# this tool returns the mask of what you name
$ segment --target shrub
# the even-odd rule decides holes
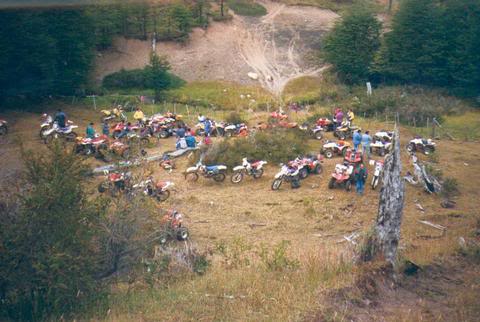
[[[455,178],[448,177],[443,181],[442,185],[442,189],[441,192],[442,196],[446,199],[450,199],[455,196],[459,195],[458,182]]]
[[[239,113],[235,112],[231,112],[225,119],[226,122],[232,124],[234,124],[247,123],[247,122]]]
[[[236,14],[246,16],[262,16],[267,14],[267,12],[266,8],[258,3],[257,3],[252,0],[229,0],[227,1],[229,6]]]
[[[287,256],[287,248],[290,242],[285,240],[284,240],[279,243],[271,250],[267,249],[263,244],[260,250],[259,255],[261,259],[267,270],[272,271],[280,271],[290,269],[295,269],[299,267],[299,260],[291,259]]]
[[[203,160],[205,164],[224,164],[230,167],[238,165],[244,157],[253,159],[264,160],[274,163],[286,162],[295,158],[299,155],[305,154],[307,147],[301,137],[295,134],[292,130],[276,129],[271,131],[259,132],[246,138],[236,138],[219,142],[214,144],[207,150]]]

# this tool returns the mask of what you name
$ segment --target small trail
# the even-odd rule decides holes
[[[317,75],[323,71],[325,67],[306,68],[302,51],[306,46],[302,45],[302,40],[299,27],[294,24],[285,24],[283,15],[287,15],[291,14],[291,8],[281,4],[268,3],[267,7],[270,13],[254,22],[235,15],[234,22],[237,32],[237,50],[244,61],[253,71],[259,75],[259,83],[279,98],[285,86],[290,80],[304,76],[308,76]],[[285,40],[284,43],[279,43],[278,38]],[[290,38],[287,42],[284,38]]]

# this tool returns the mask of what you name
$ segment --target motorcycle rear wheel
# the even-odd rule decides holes
[[[222,182],[224,181],[226,176],[225,175],[224,173],[217,173],[219,174],[215,174],[213,177],[213,180],[217,182]]]
[[[296,189],[300,187],[300,180],[297,178],[295,178],[291,180],[291,187],[292,189]]]
[[[275,179],[272,183],[271,189],[275,191],[275,190],[279,190],[279,189],[281,185],[283,180],[281,179]]]
[[[188,239],[189,235],[188,229],[184,227],[179,227],[181,228],[178,228],[176,236],[177,236],[177,240],[182,241],[184,241]]]
[[[238,172],[234,172],[231,176],[231,182],[235,184],[236,184],[240,183],[243,179],[243,173],[240,171],[236,171]]]
[[[76,139],[78,135],[74,132],[73,131],[69,133],[68,133],[65,138],[66,138],[66,140],[70,142],[75,141],[75,139]]]
[[[259,169],[254,172],[253,173],[253,177],[254,179],[258,179],[261,178],[264,172],[264,170],[263,169]]]
[[[166,190],[162,192],[158,192],[156,195],[157,200],[160,202],[166,201],[169,197],[170,195],[170,191],[168,190]]]

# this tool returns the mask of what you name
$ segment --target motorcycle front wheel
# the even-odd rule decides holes
[[[231,182],[235,184],[240,183],[243,179],[243,173],[240,171],[236,172],[234,172],[231,177]]]
[[[279,189],[281,185],[283,180],[281,179],[275,179],[272,184],[271,189],[273,190],[277,190]]]
[[[198,174],[194,172],[190,172],[190,173],[185,174],[185,180],[189,181],[190,182],[196,182],[198,180],[199,176]]]
[[[378,176],[374,176],[372,180],[371,186],[372,190],[375,190],[378,184],[379,178]]]

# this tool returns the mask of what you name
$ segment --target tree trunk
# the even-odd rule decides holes
[[[382,257],[395,266],[398,245],[399,243],[404,201],[404,180],[401,174],[400,143],[398,129],[395,129],[393,147],[393,152],[387,155],[384,166],[383,181],[383,186],[380,193],[378,213],[373,233],[367,244],[361,257],[365,260],[370,260],[377,257]]]
[[[222,0],[220,1],[221,13],[222,18],[224,15],[224,0]]]
[[[393,3],[393,0],[389,0],[388,5],[388,12],[391,12],[392,7]]]

